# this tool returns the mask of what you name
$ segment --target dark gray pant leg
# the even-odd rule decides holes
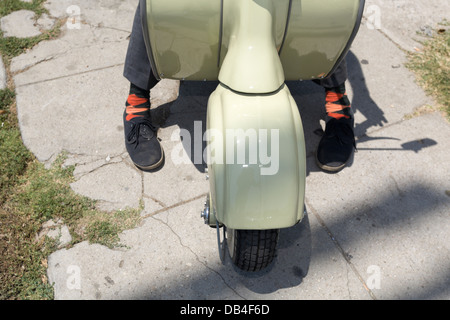
[[[140,6],[138,5],[134,19],[132,29],[125,61],[124,71],[123,75],[132,83],[138,87],[147,90],[149,90],[155,86],[158,82],[153,73],[151,67],[148,57],[145,45],[140,14]]]
[[[347,64],[345,58],[336,69],[334,73],[329,77],[326,79],[319,80],[315,80],[313,81],[319,85],[320,85],[326,89],[337,87],[344,83],[347,79],[348,78],[347,69]]]

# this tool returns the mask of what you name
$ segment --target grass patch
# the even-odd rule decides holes
[[[0,167],[0,205],[4,202],[13,186],[18,182],[18,178],[25,170],[28,162],[33,158],[22,142],[20,131],[18,127],[15,109],[15,93],[10,89],[0,90],[0,163],[2,164]]]
[[[49,40],[57,38],[60,34],[60,30],[61,22],[57,22],[55,26],[51,30],[43,32],[42,34],[34,37],[26,38],[22,38],[10,37],[4,38],[2,33],[0,30],[0,51],[4,57],[6,63],[4,64],[9,65],[9,60],[23,53],[27,50],[33,47],[40,42],[44,40]]]
[[[84,238],[86,238],[92,243],[98,243],[106,246],[109,248],[122,247],[124,246],[120,243],[119,234],[123,231],[136,227],[142,221],[140,213],[143,209],[143,205],[142,202],[139,208],[133,209],[118,210],[114,212],[107,212],[93,211],[87,214],[81,219],[78,222],[78,228],[82,228],[84,231]]]
[[[114,212],[104,212],[96,209],[96,202],[75,193],[70,187],[70,183],[74,181],[73,174],[74,167],[67,167],[63,165],[65,158],[64,154],[59,156],[50,168],[46,169],[23,144],[17,119],[15,92],[11,80],[8,88],[0,91],[0,255],[0,300],[12,299],[30,299],[34,300],[53,299],[53,288],[46,277],[47,257],[57,249],[57,241],[46,236],[37,238],[43,224],[49,220],[58,221],[68,226],[72,239],[70,246],[85,240],[106,245],[111,248],[120,245],[119,233],[140,224],[142,207]],[[7,69],[9,69],[11,59],[31,48],[41,41],[57,37],[60,33],[61,21],[53,29],[36,37],[21,39],[12,37],[4,38],[0,30],[0,51]],[[0,18],[16,10],[26,9],[35,11],[38,18],[46,10],[42,5],[45,0],[38,0],[28,3],[17,0],[0,0]]]
[[[36,229],[36,225],[30,222],[27,216],[19,214],[12,214],[11,211],[0,208],[0,253],[3,257],[0,261],[0,299],[53,299],[53,288],[47,283],[46,276],[46,257],[51,253],[54,248],[54,242],[46,241],[43,245],[29,240],[34,238],[34,233]]]
[[[3,33],[0,29],[0,52],[6,65],[9,66],[10,60],[15,57],[23,53],[43,40],[52,40],[60,35],[61,21],[57,21],[52,29],[43,31],[41,35],[27,38],[7,37],[5,38]],[[29,3],[18,0],[1,0],[0,5],[0,18],[18,10],[30,10],[36,12],[36,20],[44,13],[48,13],[47,11],[43,6],[44,0],[34,0]]]
[[[440,108],[445,112],[448,119],[450,119],[450,30],[443,27],[450,26],[450,23],[446,21],[442,24],[443,28],[436,31],[434,36],[423,44],[423,49],[419,52],[411,53],[407,65],[408,68],[416,73],[418,81],[427,93],[435,98]]]
[[[30,10],[36,12],[36,13],[39,17],[42,13],[47,12],[45,8],[43,6],[43,2],[44,4],[45,0],[34,0],[31,2],[25,2],[18,0],[1,0],[0,11],[0,18],[9,14],[15,11],[22,10],[22,9],[26,10]]]
[[[56,250],[56,242],[49,238],[35,239],[43,223],[50,220],[61,221],[68,226],[72,237],[72,245],[81,241],[87,240],[93,243],[99,243],[112,248],[120,245],[119,233],[127,229],[133,228],[141,222],[140,214],[141,208],[112,212],[104,212],[96,209],[95,201],[79,195],[70,188],[70,184],[73,180],[73,167],[64,167],[63,163],[65,158],[62,154],[53,164],[51,168],[47,169],[42,164],[35,160],[28,163],[26,171],[18,180],[0,212],[0,234],[2,238],[0,249],[3,258],[0,263],[0,299],[53,299],[53,289],[46,279],[46,260],[49,254]]]
[[[70,183],[73,181],[71,168],[63,168],[62,163],[64,160],[64,156],[59,156],[50,169],[46,169],[42,164],[35,160],[28,164],[27,171],[20,178],[16,185],[14,194],[10,195],[8,206],[21,214],[30,218],[30,221],[35,221],[40,225],[44,222],[53,219],[61,219],[67,224],[72,225],[87,212],[95,209],[93,201],[75,194],[70,187]]]
[[[32,157],[27,149],[26,149],[21,140],[20,130],[16,128],[7,129],[3,127],[0,131],[0,163],[2,164],[0,167],[0,204],[3,203],[8,196],[12,187],[17,183],[20,176],[26,169],[28,161],[30,161]]]
[[[0,90],[0,111],[4,111],[5,112],[0,112],[0,116],[6,112],[11,104],[13,103],[15,97],[15,93],[11,90],[10,89],[6,89],[4,90]]]

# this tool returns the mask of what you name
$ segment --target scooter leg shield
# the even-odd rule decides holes
[[[257,95],[239,94],[220,83],[209,99],[207,118],[207,157],[211,195],[211,209],[218,221],[233,229],[259,230],[285,228],[293,226],[302,219],[304,211],[305,175],[305,148],[302,124],[297,106],[287,87],[283,85],[279,90],[271,94]]]

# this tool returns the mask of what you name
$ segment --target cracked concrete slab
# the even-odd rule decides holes
[[[404,66],[407,60],[402,50],[394,43],[387,41],[386,37],[376,30],[369,29],[363,24],[346,58],[348,66],[348,80],[346,84],[347,91],[355,116],[355,135],[360,137],[387,126],[394,125],[419,108],[428,105],[434,105],[433,100],[425,94],[423,90],[417,87],[415,76]],[[321,120],[325,119],[325,111],[323,107],[325,96],[323,88],[307,81],[302,82],[288,82],[288,87],[300,110],[305,133],[307,154],[313,154],[321,138],[317,131],[322,129]],[[413,94],[409,94],[411,88],[417,88]],[[383,43],[383,50],[379,50],[380,43]]]
[[[200,206],[203,200],[198,200],[182,205],[145,220],[144,224],[137,229],[126,231],[121,235],[121,242],[128,248],[113,250],[97,245],[90,245],[86,242],[78,244],[71,249],[56,252],[49,257],[49,282],[55,282],[55,292],[58,299],[207,299],[211,300],[254,299],[335,299],[335,297],[353,299],[369,299],[369,295],[335,248],[327,240],[327,235],[316,222],[306,219],[299,225],[283,231],[280,236],[280,247],[275,264],[268,270],[250,275],[236,270],[230,262],[229,258],[222,263],[218,255],[216,243],[216,230],[205,226],[199,217],[196,208]],[[70,282],[79,275],[79,288]]]
[[[181,142],[164,142],[162,144],[165,150],[166,158],[164,165],[160,170],[151,174],[144,174],[143,181],[144,191],[144,195],[153,199],[158,199],[159,203],[167,207],[179,202],[188,200],[195,197],[209,192],[209,183],[206,179],[206,175],[204,171],[200,171],[191,163],[187,163],[175,164],[170,158],[175,146],[178,150],[182,148]],[[164,188],[165,185],[170,186],[177,186],[172,188]]]
[[[101,0],[97,1],[83,0],[61,0],[57,1],[48,1],[44,4],[45,8],[49,10],[51,16],[59,18],[69,17],[68,24],[76,24],[76,26],[72,26],[74,31],[81,30],[87,26],[92,26],[111,29],[118,31],[126,31],[131,32],[132,22],[137,4],[136,0]]]
[[[371,29],[379,30],[393,41],[397,45],[404,50],[409,51],[415,51],[421,48],[423,41],[430,38],[422,34],[424,29],[449,28],[442,26],[442,23],[449,19],[450,5],[449,1],[434,0],[426,1],[414,1],[414,4],[406,0],[393,0],[389,1],[383,0],[366,0],[366,4],[365,17]]]
[[[50,30],[55,26],[56,20],[48,15],[48,14],[45,13],[41,15],[37,21],[37,25],[44,30]]]
[[[126,33],[119,33],[109,30],[91,28],[78,31],[67,30],[63,36],[56,40],[42,42],[33,50],[13,59],[11,65],[11,71],[17,73],[14,78],[16,87],[20,87],[35,83],[68,77],[89,72],[103,69],[114,66],[122,66],[128,43]]]
[[[2,17],[0,20],[0,27],[3,32],[4,37],[10,37],[25,38],[37,36],[41,34],[39,28],[35,23],[35,18],[36,14],[32,11],[28,10],[18,10],[20,11],[15,11],[6,16]]]
[[[76,179],[79,179],[84,176],[108,164],[118,163],[124,160],[122,156],[112,156],[108,155],[105,157],[91,156],[87,156],[68,154],[64,163],[65,167],[71,166],[75,166],[73,174]]]
[[[211,286],[211,278],[214,279],[215,289],[219,294],[226,290],[228,296],[232,296],[232,291],[220,280],[220,276],[210,270],[185,246],[180,245],[180,239],[163,221],[149,218],[144,225],[137,229],[124,232],[121,238],[124,244],[132,248],[125,250],[110,250],[101,246],[82,243],[65,252],[58,252],[49,257],[50,270],[49,275],[49,281],[60,284],[55,289],[59,298],[66,299],[121,299],[125,298],[134,299],[143,299],[152,297],[156,299],[173,298],[198,298],[205,295],[205,288]],[[79,289],[66,286],[67,280],[67,271],[70,266],[79,267],[81,280]],[[98,258],[108,262],[108,267],[102,270],[98,270],[98,263],[103,264]],[[191,279],[202,279],[201,275],[206,275],[201,281],[194,286],[188,285]],[[179,286],[184,288],[176,292],[170,290]],[[108,277],[113,281],[104,281]],[[87,263],[88,259],[92,263]],[[165,245],[161,246],[162,241]]]
[[[83,176],[75,182],[71,184],[72,189],[79,194],[86,196],[99,202],[99,207],[104,210],[117,210],[129,208],[138,208],[142,194],[142,177],[138,171],[122,162],[103,165]]]
[[[380,33],[362,26],[353,46],[347,57],[349,71],[348,88],[353,109],[355,113],[355,135],[360,136],[382,127],[391,125],[402,120],[405,115],[413,112],[418,108],[428,104],[432,106],[433,102],[419,87],[413,94],[405,94],[417,86],[415,76],[404,66],[408,59],[396,45],[389,41]],[[379,50],[379,44],[383,42],[383,50]]]
[[[127,82],[122,76],[122,67],[119,66],[63,78],[28,85],[16,88],[18,112],[18,117],[24,143],[35,155],[42,162],[51,161],[52,157],[60,153],[64,150],[72,154],[103,156],[122,154],[125,150],[123,135],[122,115],[125,98],[127,94]]]
[[[309,208],[321,216],[335,238],[351,256],[351,260],[360,271],[365,273],[369,267],[375,266],[382,276],[379,289],[374,291],[379,299],[447,299],[450,295],[448,287],[450,255],[449,236],[450,221],[448,215],[450,211],[450,199],[446,192],[449,187],[450,173],[449,151],[450,145],[447,136],[450,131],[450,126],[439,113],[430,113],[381,129],[358,140],[358,151],[352,166],[337,174],[325,176],[318,172],[311,172],[307,179],[308,191],[307,195]],[[315,162],[311,156],[309,163]]]

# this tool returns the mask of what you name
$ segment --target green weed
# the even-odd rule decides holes
[[[442,110],[446,113],[447,117],[450,118],[450,33],[448,29],[443,28],[437,30],[435,34],[432,38],[425,42],[421,51],[409,55],[409,62],[406,66],[416,73],[418,81],[428,94],[434,97]],[[442,26],[448,26],[448,22],[444,22]]]
[[[109,247],[120,246],[118,234],[124,230],[132,228],[139,224],[142,207],[114,212],[104,212],[96,209],[96,202],[77,194],[69,187],[73,180],[73,167],[64,167],[65,155],[60,155],[47,170],[23,144],[17,119],[14,85],[10,84],[8,88],[0,91],[0,256],[0,300],[11,299],[30,299],[34,300],[53,299],[53,288],[46,276],[48,256],[57,249],[57,241],[46,236],[36,238],[44,222],[49,220],[60,221],[69,227],[72,238],[70,246],[85,240],[105,245]],[[0,30],[0,53],[8,70],[11,59],[31,48],[41,41],[51,39],[59,35],[61,22],[58,22],[54,28],[36,37],[22,39],[11,37],[5,38]],[[25,9],[35,11],[37,18],[46,11],[42,4],[45,0],[35,0],[29,3],[18,0],[0,0],[0,18],[16,10]]]

